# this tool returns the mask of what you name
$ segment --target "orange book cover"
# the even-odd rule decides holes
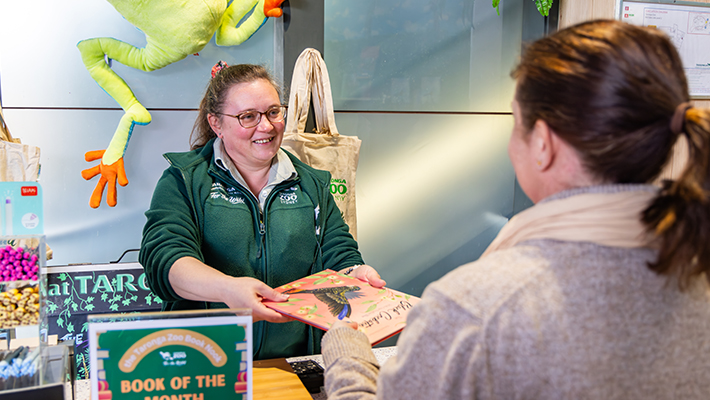
[[[358,323],[360,329],[370,340],[371,344],[376,344],[398,333],[405,327],[407,315],[420,298],[387,288],[376,288],[356,278],[329,269],[276,288],[281,293],[290,294],[287,302],[263,301],[266,306],[300,321],[327,331],[332,324],[338,320],[350,320]]]

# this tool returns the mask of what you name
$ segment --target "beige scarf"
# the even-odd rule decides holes
[[[532,239],[552,239],[566,241],[591,242],[606,246],[629,248],[640,247],[649,247],[652,238],[640,220],[641,213],[658,193],[641,186],[644,190],[633,190],[609,193],[585,193],[540,203],[514,216],[502,229],[483,254],[482,257],[495,251],[510,248],[521,242]]]

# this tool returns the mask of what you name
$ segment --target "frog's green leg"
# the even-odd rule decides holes
[[[229,6],[222,17],[222,21],[215,35],[215,41],[217,45],[224,46],[233,46],[241,44],[252,36],[265,22],[267,18],[264,14],[264,0],[254,0],[250,1],[234,1]],[[253,12],[249,18],[237,27],[238,22],[253,8]]]
[[[90,151],[85,154],[86,161],[94,161],[98,159],[97,153],[101,159],[98,165],[82,172],[82,176],[88,180],[99,174],[101,176],[91,197],[90,205],[94,208],[99,207],[103,190],[108,184],[107,203],[112,207],[116,205],[116,182],[124,186],[128,183],[123,165],[123,157],[135,124],[145,125],[151,122],[151,115],[142,104],[138,101],[130,88],[123,79],[116,74],[107,64],[104,57],[108,57],[133,68],[149,71],[164,66],[159,63],[147,63],[148,55],[159,52],[151,51],[147,45],[145,49],[139,49],[124,42],[109,38],[97,38],[81,41],[77,45],[81,53],[83,62],[92,77],[121,107],[125,111],[106,150]],[[163,59],[166,65],[170,63]]]
[[[150,123],[151,117],[149,113],[136,98],[132,91],[125,81],[114,72],[107,64],[104,57],[106,56],[128,66],[146,71],[156,69],[154,65],[146,64],[146,51],[112,38],[95,38],[82,41],[77,45],[81,53],[83,62],[94,80],[118,103],[125,112],[101,161],[107,165],[115,163],[124,153],[133,128],[134,124],[144,125]]]

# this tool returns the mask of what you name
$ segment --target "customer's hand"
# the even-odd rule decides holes
[[[361,265],[350,273],[350,276],[357,278],[363,281],[367,282],[374,287],[381,288],[385,286],[386,282],[382,279],[377,271],[372,267],[368,265]]]
[[[232,282],[229,283],[229,289],[224,292],[222,301],[231,308],[248,308],[252,310],[252,319],[254,322],[262,320],[277,323],[282,323],[294,320],[265,306],[261,301],[268,300],[278,302],[286,301],[289,296],[280,293],[257,279],[246,277],[239,278],[232,278]]]

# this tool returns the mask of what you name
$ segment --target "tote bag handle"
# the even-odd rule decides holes
[[[285,133],[293,135],[304,132],[312,95],[317,133],[335,136],[339,135],[335,122],[331,89],[327,67],[318,50],[311,48],[306,48],[299,56],[294,67],[289,98],[289,105]]]
[[[13,138],[10,132],[9,128],[6,123],[2,112],[2,107],[0,104],[0,140],[5,141],[7,141],[13,143],[20,143],[20,140],[18,139]]]

